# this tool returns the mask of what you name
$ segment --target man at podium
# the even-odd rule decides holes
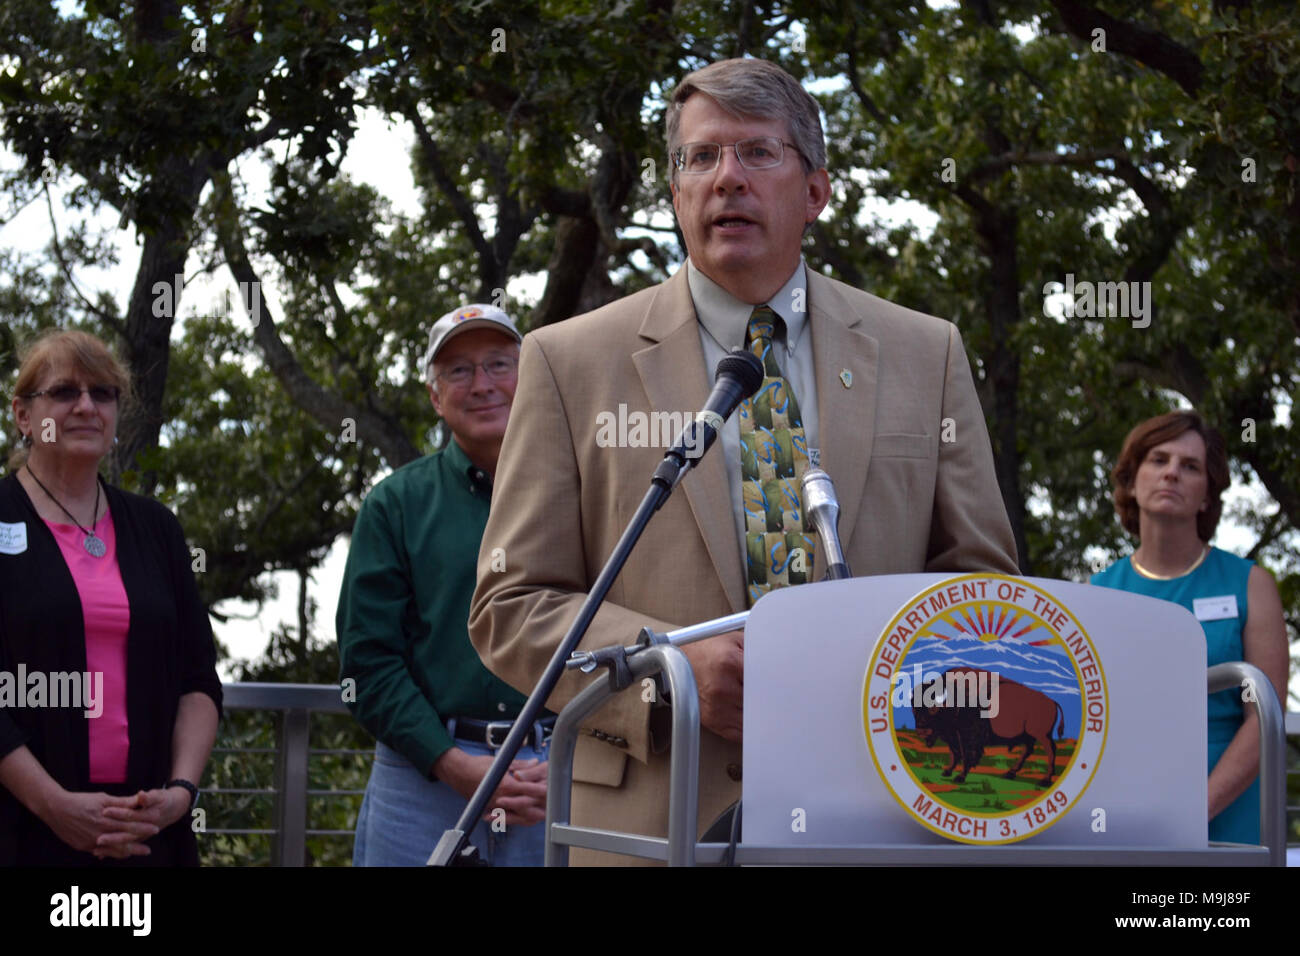
[[[631,517],[671,439],[651,427],[666,415],[694,414],[706,401],[715,364],[733,347],[747,346],[764,362],[764,384],[724,426],[719,441],[651,522],[581,644],[582,650],[631,642],[644,625],[662,631],[743,611],[772,588],[820,579],[826,561],[804,516],[799,479],[808,467],[822,467],[837,484],[845,555],[856,574],[950,571],[1018,572],[1015,546],[994,472],[987,432],[960,336],[952,324],[863,293],[805,267],[800,240],[831,197],[817,103],[783,69],[758,59],[717,62],[682,78],[666,111],[673,204],[689,258],[670,280],[589,313],[530,333],[522,345],[517,401],[503,445],[490,519],[484,534],[470,619],[471,638],[489,669],[523,692],[532,689]],[[577,824],[661,836],[667,829],[668,708],[645,687],[632,687],[597,712],[577,744],[572,820]],[[740,797],[741,784],[743,633],[735,632],[685,647],[699,685],[702,723],[699,790],[701,829]],[[547,704],[558,711],[592,678],[569,672]],[[573,863],[630,863],[632,858],[574,850]]]

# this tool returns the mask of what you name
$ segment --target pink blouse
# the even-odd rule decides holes
[[[94,530],[107,546],[107,553],[99,559],[90,555],[82,546],[85,536],[76,525],[45,521],[59,546],[76,585],[82,606],[85,631],[87,671],[90,675],[90,685],[83,692],[87,697],[85,710],[100,714],[87,720],[89,748],[89,780],[95,783],[121,783],[126,781],[129,744],[126,689],[127,669],[127,637],[130,620],[130,611],[116,556],[116,535],[111,513],[106,512]],[[98,699],[89,699],[91,692],[99,693]]]

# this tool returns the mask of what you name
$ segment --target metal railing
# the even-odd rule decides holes
[[[257,794],[274,798],[273,819],[269,828],[212,828],[207,833],[273,837],[271,864],[277,866],[305,866],[308,836],[352,837],[351,830],[314,829],[309,826],[308,811],[310,798],[357,797],[365,790],[309,788],[309,765],[312,755],[371,755],[372,749],[344,749],[312,748],[309,744],[312,714],[348,714],[339,686],[272,683],[224,683],[225,709],[277,712],[282,716],[274,748],[215,747],[213,753],[234,753],[273,752],[276,756],[272,788],[208,788],[207,794]],[[1300,712],[1285,713],[1285,730],[1291,749],[1300,746]],[[1300,805],[1286,805],[1288,824],[1300,811]],[[1288,777],[1300,776],[1300,770],[1287,770]]]
[[[278,683],[228,683],[223,685],[224,707],[227,711],[247,710],[276,712],[280,714],[276,746],[271,748],[214,747],[213,754],[268,752],[276,754],[273,784],[271,788],[209,787],[207,794],[257,795],[270,796],[274,802],[272,826],[268,828],[210,828],[206,833],[272,837],[271,863],[275,866],[302,867],[307,863],[307,837],[312,836],[353,837],[353,830],[311,829],[308,818],[309,800],[314,797],[354,797],[364,794],[364,789],[310,789],[309,784],[310,757],[318,755],[373,755],[373,749],[311,748],[310,743],[311,720],[314,713],[348,714],[339,686]]]

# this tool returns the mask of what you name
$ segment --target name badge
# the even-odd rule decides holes
[[[1238,609],[1235,595],[1220,596],[1194,599],[1194,612],[1198,621],[1210,621],[1226,619],[1234,619],[1238,617]]]
[[[27,531],[26,524],[22,522],[16,523],[6,523],[0,522],[0,554],[17,555],[27,551]]]

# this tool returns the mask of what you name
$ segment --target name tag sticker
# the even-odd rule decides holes
[[[1200,621],[1210,621],[1228,619],[1234,619],[1238,617],[1238,610],[1235,594],[1222,596],[1193,599],[1195,617]]]
[[[6,523],[0,522],[0,554],[14,555],[24,553],[27,549],[27,531],[26,524],[22,522],[16,523]]]

